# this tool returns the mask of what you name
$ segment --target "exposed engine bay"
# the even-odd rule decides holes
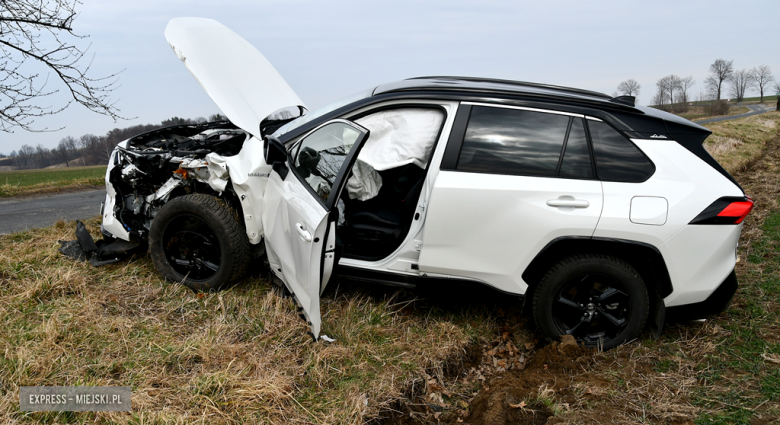
[[[119,144],[111,156],[107,178],[108,195],[101,212],[104,219],[103,233],[111,237],[147,239],[153,218],[169,199],[186,194],[201,193],[218,195],[228,191],[228,198],[236,198],[235,190],[228,183],[228,172],[219,159],[237,155],[251,135],[226,121],[194,125],[184,125],[165,128],[142,134]],[[216,155],[211,162],[207,156],[212,154]],[[117,223],[112,222],[112,214]]]

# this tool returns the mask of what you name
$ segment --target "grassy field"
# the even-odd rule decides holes
[[[713,115],[707,115],[704,110],[704,107],[698,106],[691,106],[687,112],[678,114],[676,114],[686,119],[695,121],[700,119],[704,119],[717,117]],[[750,112],[749,108],[745,106],[740,106],[732,105],[729,110],[728,116],[737,115]]]
[[[713,135],[706,139],[705,147],[716,160],[730,173],[734,173],[742,171],[752,164],[760,156],[768,142],[777,137],[780,126],[780,112],[770,112],[736,120],[705,124],[704,126],[713,131]]]
[[[764,95],[764,103],[777,103],[777,94],[776,96],[772,90],[770,95]],[[755,97],[743,98],[743,103],[751,104],[760,102],[760,96]],[[695,106],[702,105],[711,102],[709,99],[705,101],[698,101],[690,102]],[[736,101],[732,99],[732,100],[728,102],[731,106],[738,105]],[[724,98],[725,101],[728,98]]]
[[[375,286],[368,289],[335,282],[322,300],[323,333],[335,338],[337,343],[312,343],[306,323],[298,317],[293,300],[279,296],[273,285],[256,275],[219,294],[197,295],[180,285],[163,282],[146,255],[100,269],[68,259],[57,253],[57,240],[73,238],[73,225],[61,222],[54,226],[0,237],[0,315],[4,323],[0,333],[0,422],[157,423],[360,423],[376,415],[425,376],[441,376],[463,358],[464,349],[478,340],[491,338],[495,322],[494,313],[483,307],[461,306],[449,309],[432,306],[417,295]],[[133,413],[23,413],[18,411],[18,392],[21,385],[132,385]],[[99,220],[91,219],[87,225],[93,234],[99,234]]]
[[[215,294],[196,294],[175,283],[162,282],[146,254],[100,268],[72,261],[57,253],[58,239],[73,239],[73,222],[0,237],[0,373],[0,423],[192,423],[215,424],[270,423],[382,423],[386,424],[461,423],[547,423],[770,424],[780,419],[780,166],[779,112],[708,125],[715,133],[705,145],[756,200],[756,210],[745,220],[737,269],[741,286],[729,311],[703,323],[669,324],[658,341],[645,332],[640,339],[603,354],[563,343],[543,344],[515,299],[485,289],[457,287],[409,290],[333,281],[322,297],[323,333],[336,338],[336,343],[312,343],[293,303],[256,271],[231,289]],[[29,413],[19,412],[19,387],[25,385],[131,385],[133,412]],[[86,221],[93,235],[99,234],[98,218]]]
[[[764,103],[776,103],[778,95],[774,94],[772,95],[765,95],[763,99],[764,99]],[[757,96],[755,97],[745,98],[743,99],[743,103],[756,103],[760,102],[761,97]]]
[[[88,166],[86,167],[74,167],[0,172],[0,197],[8,197],[33,194],[57,192],[62,190],[75,188],[86,185],[93,186],[102,186],[107,166]]]

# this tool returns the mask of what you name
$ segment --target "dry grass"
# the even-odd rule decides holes
[[[73,224],[60,222],[54,226],[0,237],[0,314],[4,321],[0,336],[0,422],[29,421],[43,423],[77,422],[200,423],[360,423],[375,416],[424,374],[441,375],[448,362],[457,361],[471,342],[491,334],[493,321],[489,312],[417,307],[422,302],[402,292],[383,289],[369,290],[338,284],[323,296],[323,332],[337,339],[337,343],[313,343],[291,299],[281,297],[264,279],[253,277],[224,292],[199,296],[179,285],[163,282],[146,256],[101,268],[69,260],[58,253],[57,239],[73,239]],[[133,413],[23,413],[18,410],[19,385],[131,385]],[[95,218],[87,223],[93,234],[97,234],[98,222]]]
[[[780,124],[780,112],[771,112],[735,120],[706,124],[705,126],[714,132],[705,142],[705,147],[712,156],[730,173],[736,173],[744,170],[759,158],[767,142],[777,137],[778,124]]]
[[[692,121],[713,118],[721,116],[728,116],[737,115],[750,112],[749,107],[743,106],[731,105],[729,109],[728,114],[724,115],[709,115],[706,111],[704,106],[690,106],[687,112],[676,114],[684,118]]]

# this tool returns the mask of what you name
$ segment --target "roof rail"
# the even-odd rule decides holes
[[[545,84],[512,80],[485,78],[453,76],[423,76],[421,77],[408,78],[409,80],[430,79],[444,79],[491,83],[503,84],[527,87],[531,87],[547,89],[559,91],[580,94],[608,99],[612,96],[599,92],[569,87]]]

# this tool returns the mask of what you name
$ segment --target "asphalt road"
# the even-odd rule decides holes
[[[7,234],[31,228],[45,227],[52,225],[59,219],[71,220],[91,218],[100,214],[100,205],[105,198],[105,189],[80,192],[49,195],[32,198],[21,198],[6,200],[0,200],[0,234]]]
[[[749,108],[751,112],[743,114],[707,119],[694,122],[700,124],[704,124],[717,122],[736,119],[752,116],[775,110],[777,108],[773,106],[755,105],[743,105]]]

